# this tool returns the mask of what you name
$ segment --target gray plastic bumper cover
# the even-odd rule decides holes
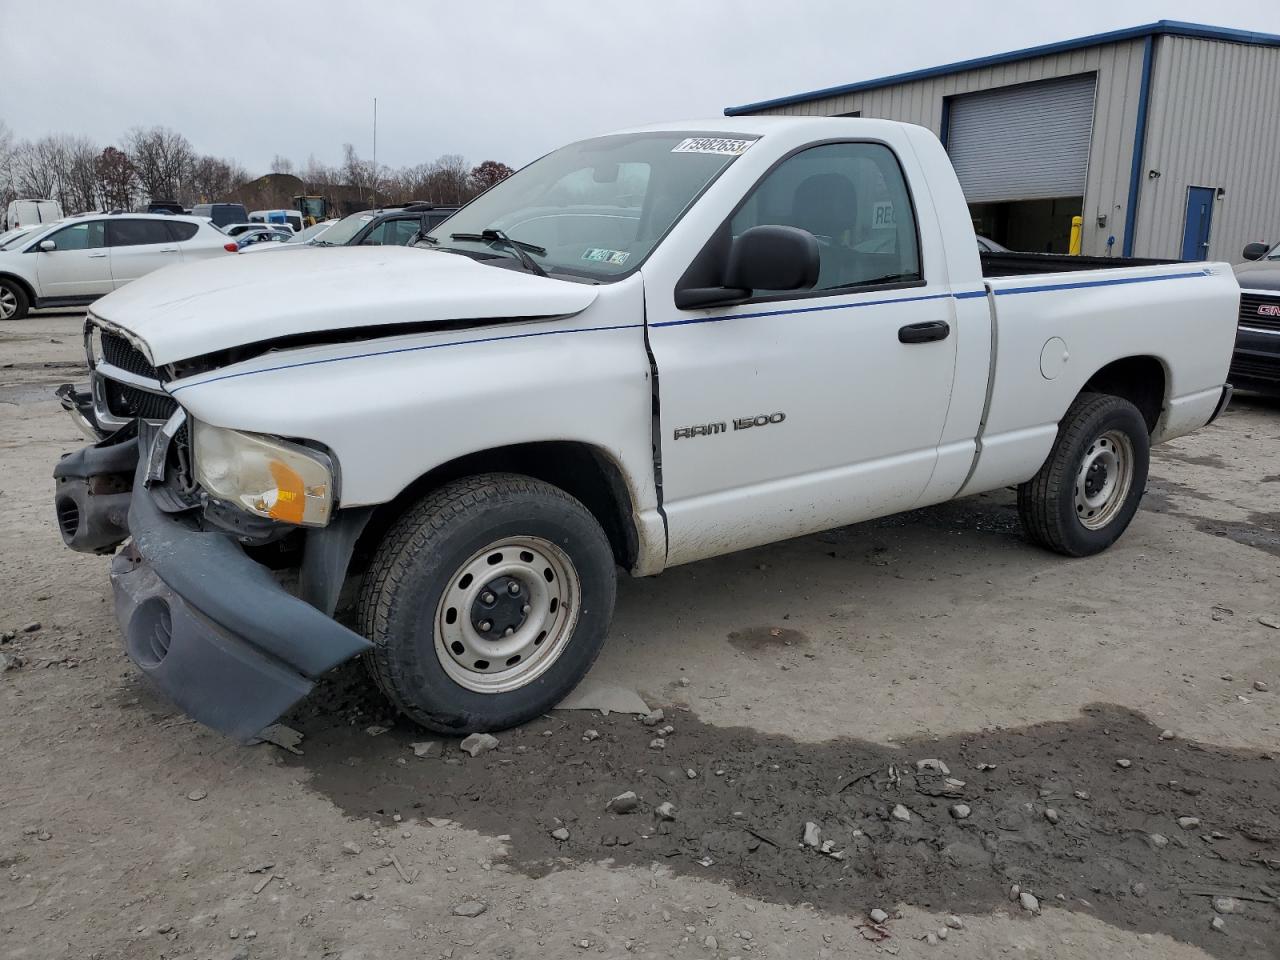
[[[128,655],[141,670],[190,717],[241,742],[248,741],[311,691],[319,675],[370,648],[370,642],[281,587],[266,569],[249,558],[233,540],[222,534],[195,530],[157,508],[138,475],[129,512],[130,545],[112,560],[111,573],[117,618],[124,633]]]

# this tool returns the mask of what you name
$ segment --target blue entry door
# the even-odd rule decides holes
[[[1192,261],[1200,261],[1208,259],[1210,233],[1215,191],[1211,188],[1193,186],[1188,188],[1188,197],[1181,259]]]

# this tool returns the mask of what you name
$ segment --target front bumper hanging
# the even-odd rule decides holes
[[[65,457],[56,468],[58,504],[78,492],[84,517],[105,517],[101,501],[111,499],[110,524],[100,550],[109,550],[129,535],[131,542],[112,560],[110,573],[116,614],[130,659],[191,718],[238,740],[247,742],[313,689],[317,677],[371,647],[369,641],[283,588],[266,568],[252,560],[230,535],[196,528],[187,514],[163,512],[146,484],[147,458],[138,454],[152,440],[153,431],[127,428],[106,440]],[[132,477],[132,490],[107,496],[90,494],[103,476],[118,477],[123,473]]]

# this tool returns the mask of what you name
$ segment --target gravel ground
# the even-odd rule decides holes
[[[304,735],[295,754],[272,744],[241,748],[188,722],[138,678],[119,649],[104,560],[65,551],[52,524],[49,474],[56,457],[82,442],[50,397],[55,384],[81,375],[78,316],[55,313],[0,327],[0,630],[16,633],[0,650],[13,668],[0,673],[0,956],[129,958],[802,957],[1264,957],[1280,957],[1280,628],[1280,492],[1280,402],[1241,398],[1216,426],[1156,450],[1145,505],[1121,543],[1102,557],[1070,562],[1023,541],[1007,491],[677,569],[653,580],[622,582],[615,630],[591,680],[635,690],[666,715],[649,727],[632,717],[565,710],[499,738],[497,749],[471,759],[453,741],[412,749],[431,738],[396,721],[356,665],[340,670],[285,722]],[[626,790],[638,794],[631,814],[605,808]]]

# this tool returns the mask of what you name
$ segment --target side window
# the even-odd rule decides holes
[[[108,245],[112,247],[158,244],[166,244],[172,242],[165,221],[124,218],[107,221],[107,235]]]
[[[104,225],[102,221],[93,221],[71,225],[56,232],[46,239],[54,240],[57,251],[82,250],[100,248],[104,246]]]
[[[817,236],[822,264],[814,291],[847,289],[865,285],[922,280],[916,221],[910,195],[897,159],[886,146],[869,143],[834,143],[809,148],[783,161],[761,181],[729,223],[733,237],[756,225],[777,224],[799,227]]]
[[[167,228],[172,240],[179,242],[192,239],[198,231],[198,225],[183,221],[169,221],[164,224]]]
[[[416,218],[387,219],[376,225],[362,241],[360,245],[405,245],[417,233],[420,221]]]

